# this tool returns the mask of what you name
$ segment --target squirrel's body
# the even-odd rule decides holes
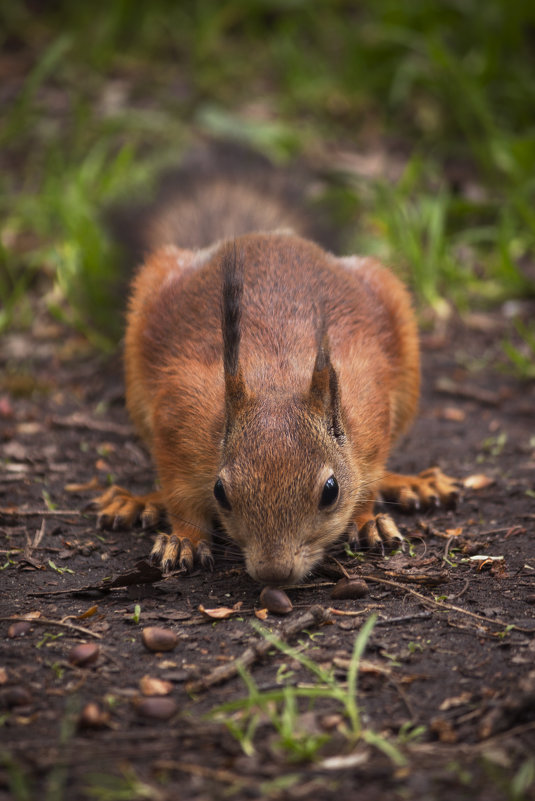
[[[204,564],[211,560],[207,539],[216,519],[243,550],[250,575],[269,584],[300,580],[320,558],[325,548],[346,533],[371,545],[402,538],[388,515],[373,516],[373,505],[379,491],[407,500],[409,494],[422,501],[453,496],[452,486],[436,487],[436,477],[386,481],[386,461],[392,444],[407,427],[416,412],[419,390],[419,356],[417,328],[407,293],[400,280],[374,260],[355,257],[338,258],[292,232],[277,231],[241,235],[200,250],[185,250],[169,244],[150,255],[133,282],[125,343],[127,404],[133,421],[153,455],[161,490],[139,500],[114,487],[101,501],[102,519],[128,522],[140,511],[146,524],[154,522],[159,507],[165,509],[173,534],[159,536],[152,554],[166,567],[191,564],[195,552]],[[232,220],[232,207],[224,211]]]

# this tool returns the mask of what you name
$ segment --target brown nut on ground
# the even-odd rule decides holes
[[[269,612],[276,614],[283,615],[289,614],[293,610],[293,606],[287,594],[281,589],[270,587],[264,587],[260,594],[260,603],[267,608]]]
[[[368,587],[365,581],[358,579],[351,579],[344,577],[337,582],[331,593],[331,598],[335,600],[340,600],[362,598],[368,594]]]
[[[80,667],[84,667],[93,663],[97,660],[100,650],[99,645],[94,643],[82,643],[72,648],[69,654],[68,659],[71,664]]]
[[[24,636],[31,628],[31,622],[27,621],[17,621],[11,625],[8,629],[8,638],[14,638]]]
[[[78,719],[78,727],[84,729],[99,728],[103,728],[108,725],[110,718],[109,712],[103,710],[94,702],[89,702],[84,707]]]
[[[174,699],[167,697],[147,697],[140,700],[135,704],[138,712],[141,716],[160,720],[167,720],[177,711],[177,705]]]
[[[178,639],[176,633],[171,630],[160,627],[148,627],[142,630],[142,639],[143,643],[147,649],[154,652],[163,651],[172,651],[176,646]]]

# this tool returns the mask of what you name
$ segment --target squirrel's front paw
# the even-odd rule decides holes
[[[460,482],[456,479],[446,475],[439,468],[435,467],[423,471],[416,475],[403,475],[389,472],[381,481],[379,488],[380,495],[386,503],[395,503],[401,511],[407,512],[436,507],[441,505],[447,508],[454,508],[459,497]]]
[[[150,554],[151,563],[161,566],[163,572],[167,573],[174,569],[180,569],[190,573],[196,562],[201,568],[207,570],[212,570],[214,563],[210,545],[206,540],[200,539],[195,542],[186,536],[173,533],[169,534],[158,534]]]
[[[116,529],[130,527],[140,520],[143,528],[148,528],[156,525],[164,513],[164,506],[160,492],[156,491],[140,496],[133,495],[127,490],[117,485],[113,485],[105,492],[93,501],[91,505],[98,510],[97,524],[99,528],[111,528]]]
[[[393,549],[401,546],[403,542],[403,537],[393,519],[387,514],[378,514],[378,515],[359,518],[350,530],[349,537],[349,541],[350,547],[373,549],[384,551],[386,548]]]

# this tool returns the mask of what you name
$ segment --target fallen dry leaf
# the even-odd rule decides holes
[[[210,619],[228,619],[239,610],[227,607],[219,607],[210,609],[206,609],[201,603],[198,608],[199,612],[204,616]]]
[[[447,529],[445,530],[448,537],[456,537],[461,535],[463,531],[463,527],[458,527],[454,529]]]
[[[477,490],[485,488],[494,484],[495,483],[495,479],[485,475],[486,474],[474,474],[467,477],[463,480],[463,485],[467,488]]]
[[[443,701],[439,707],[439,711],[446,711],[452,708],[458,707],[466,704],[470,702],[473,696],[471,692],[467,691],[462,693],[458,696],[447,698]]]
[[[267,608],[264,608],[260,609],[255,609],[254,612],[255,616],[259,619],[263,621],[267,619],[268,615],[268,610]]]
[[[93,490],[97,490],[101,489],[101,485],[99,480],[97,476],[94,476],[90,481],[83,483],[70,483],[64,486],[65,491],[73,493],[79,492],[83,492]]]
[[[466,417],[465,411],[457,407],[448,406],[443,408],[439,411],[438,415],[441,419],[454,422],[463,422]]]
[[[98,609],[98,605],[93,605],[84,612],[74,618],[81,620],[86,619],[92,616],[96,613]]]

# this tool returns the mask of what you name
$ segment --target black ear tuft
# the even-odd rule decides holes
[[[237,252],[236,243],[232,242],[225,247],[222,263],[222,299],[221,320],[223,340],[223,356],[225,375],[236,375],[238,371],[239,351],[241,334],[242,303],[244,279],[244,266],[242,254]]]
[[[316,335],[317,343],[317,350],[309,393],[309,399],[313,407],[325,417],[330,431],[335,438],[341,440],[345,435],[342,419],[341,406],[341,396],[337,373],[331,361],[329,340],[324,310],[323,309],[319,322]]]

